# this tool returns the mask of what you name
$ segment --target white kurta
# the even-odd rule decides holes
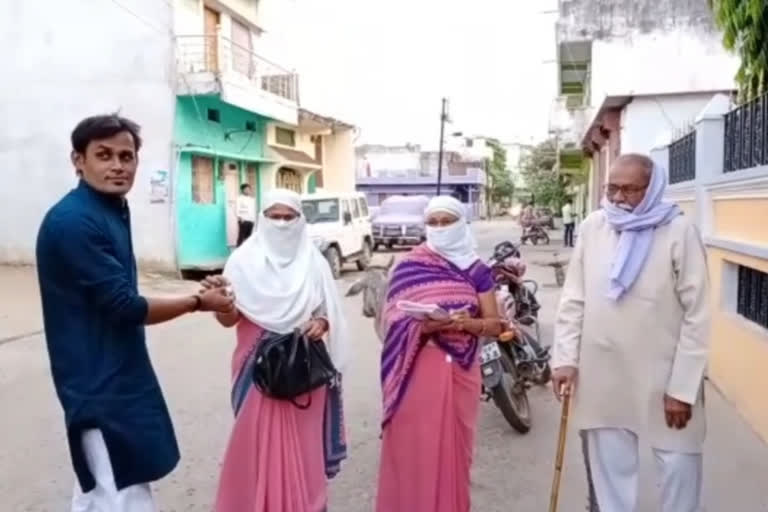
[[[702,381],[708,358],[710,319],[708,274],[705,251],[698,231],[683,215],[655,231],[653,243],[644,267],[631,289],[617,302],[607,297],[611,267],[619,236],[608,223],[603,212],[598,210],[581,224],[581,233],[570,262],[556,323],[552,367],[578,366],[579,374],[573,405],[574,423],[578,429],[612,428],[628,429],[655,448],[682,453],[700,453],[705,435],[705,421]],[[694,404],[692,419],[683,430],[670,429],[666,424],[663,403],[665,393],[681,401]]]

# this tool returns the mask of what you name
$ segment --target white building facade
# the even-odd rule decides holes
[[[622,152],[648,152],[658,141],[659,133],[672,133],[681,126],[693,123],[695,116],[715,94],[734,90],[738,60],[723,49],[720,34],[716,29],[706,2],[693,0],[640,1],[620,4],[601,0],[560,0],[557,26],[558,70],[560,96],[554,100],[550,120],[551,132],[559,138],[561,170],[574,176],[574,192],[590,199],[582,201],[586,210],[596,207],[610,162]],[[582,160],[582,155],[594,158]]]

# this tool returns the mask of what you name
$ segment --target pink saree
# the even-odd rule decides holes
[[[460,270],[425,247],[421,246],[412,251],[393,272],[384,313],[384,324],[387,333],[383,347],[381,371],[384,407],[383,433],[376,512],[468,512],[470,508],[470,473],[480,396],[481,379],[477,358],[478,340],[474,337],[459,333],[445,333],[427,338],[421,334],[420,323],[398,311],[394,304],[401,300],[440,304],[445,309],[468,307],[471,314],[479,314],[478,294],[493,289],[490,269],[479,261],[465,271]]]
[[[341,404],[331,403],[336,390],[323,388],[311,392],[311,405],[306,409],[300,409],[290,402],[272,399],[259,392],[250,381],[250,362],[255,348],[265,333],[261,328],[243,318],[237,326],[237,346],[232,360],[233,390],[232,396],[235,421],[223,462],[214,512],[324,512],[327,506],[327,478],[336,474],[343,454],[328,448],[329,431],[342,436],[333,440],[343,447],[343,425],[340,426],[341,417],[330,411]],[[302,404],[308,402],[309,396],[301,396],[295,400]]]

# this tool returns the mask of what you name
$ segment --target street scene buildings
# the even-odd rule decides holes
[[[356,148],[357,168],[357,189],[367,195],[369,204],[376,206],[392,195],[425,195],[431,197],[435,195],[438,178],[439,151],[427,150],[417,145],[389,146],[363,145]],[[469,138],[457,135],[448,140],[443,151],[442,176],[443,189],[445,193],[453,195],[466,204],[474,217],[478,218],[486,215],[486,186],[487,181],[486,166],[491,154],[483,138]]]
[[[409,27],[413,49],[369,67],[382,89],[338,92],[341,102],[358,106],[341,113],[305,101],[323,80],[310,81],[298,58],[314,41],[299,37],[298,14],[311,8],[328,11],[325,20],[314,20],[340,48],[364,44],[363,37],[343,39],[339,27],[380,23],[352,16],[356,3],[381,9],[381,2],[334,0],[319,4],[311,0],[51,0],[43,2],[11,2],[7,20],[0,16],[0,38],[10,50],[1,81],[6,100],[0,106],[0,167],[6,180],[0,193],[0,424],[0,512],[68,511],[74,480],[61,408],[51,382],[35,258],[36,235],[46,211],[79,182],[70,162],[72,128],[85,116],[116,112],[141,124],[143,141],[135,186],[127,197],[141,295],[164,298],[198,294],[201,277],[218,275],[237,245],[241,186],[250,185],[255,212],[263,211],[266,194],[277,188],[299,192],[310,239],[330,263],[353,350],[343,388],[349,457],[329,486],[328,511],[367,512],[375,506],[382,428],[380,311],[370,304],[383,296],[391,267],[409,254],[408,242],[421,243],[427,234],[423,212],[393,211],[407,219],[375,232],[377,210],[393,197],[451,195],[465,205],[477,257],[486,262],[504,240],[518,245],[526,283],[540,307],[535,323],[522,328],[547,348],[552,346],[565,273],[574,254],[562,238],[562,218],[571,215],[576,226],[602,207],[611,167],[623,153],[645,153],[668,174],[667,196],[695,223],[706,250],[711,291],[712,343],[705,383],[707,432],[702,496],[707,511],[768,512],[768,227],[768,92],[745,95],[737,77],[740,56],[724,48],[721,26],[705,0],[564,0],[541,2],[462,4],[457,23],[428,32],[431,22],[410,16],[423,3],[392,2],[404,19],[386,28],[399,39]],[[237,334],[206,313],[147,328],[147,345],[170,410],[182,455],[175,472],[151,486],[161,510],[211,512],[232,422],[230,367]],[[438,88],[422,101],[437,106],[427,121],[435,128],[418,141],[400,132],[417,115],[404,107],[408,99],[386,94],[394,81],[427,82],[433,50],[427,38],[479,38],[502,3],[527,20],[548,20],[547,45],[508,47],[499,41],[455,55],[450,76],[473,76],[460,84],[480,97],[498,80],[508,96],[523,96],[530,65],[520,54],[536,52],[536,66],[555,66],[539,100],[542,130],[498,132],[462,122],[461,107],[471,112],[477,105],[456,106],[456,121],[446,128],[436,101],[448,93]],[[471,474],[472,511],[543,510],[549,502],[562,409],[549,384],[524,383],[530,432],[515,431],[491,396],[481,395]],[[567,432],[559,510],[584,511],[589,488],[583,441],[572,424]],[[639,512],[658,511],[654,453],[641,443]],[[521,210],[528,205],[547,215],[547,243],[522,245]],[[368,134],[384,120],[365,118],[361,105],[385,101],[398,116],[386,141]],[[329,71],[347,68],[352,91],[364,63],[328,51]],[[492,66],[472,67],[479,51],[495,54],[500,68],[514,68],[513,77],[496,78]],[[489,115],[524,124],[535,124],[500,106]],[[352,296],[352,289],[370,278],[383,287]],[[372,54],[392,43],[373,36]],[[452,3],[434,0],[435,10]]]
[[[34,232],[47,206],[76,182],[73,174],[41,173],[29,181],[29,167],[54,170],[66,165],[67,141],[61,138],[86,112],[123,112],[144,127],[143,173],[131,197],[134,230],[142,233],[135,246],[141,265],[158,270],[220,269],[237,241],[234,207],[241,183],[251,184],[257,204],[264,192],[280,185],[307,194],[321,187],[337,192],[354,192],[354,125],[299,108],[300,78],[273,33],[290,24],[294,2],[239,0],[212,2],[185,0],[166,2],[145,0],[133,2],[128,10],[107,2],[95,7],[84,1],[50,7],[43,16],[51,22],[44,42],[30,35],[40,20],[29,4],[16,4],[14,27],[20,30],[20,43],[51,60],[44,73],[20,60],[10,63],[8,88],[17,90],[20,98],[7,106],[9,119],[19,115],[42,144],[38,149],[21,143],[19,126],[4,125],[0,134],[10,144],[1,157],[13,180],[16,173],[37,193],[23,196],[6,189],[0,197],[0,211],[5,218],[15,217],[17,222],[0,227],[0,263],[33,263]],[[53,20],[78,19],[87,16],[100,17],[103,26],[129,26],[127,33],[116,34],[107,29],[91,35],[102,43],[93,47],[87,37],[74,33],[70,26]],[[56,97],[39,92],[54,82],[58,90]],[[88,65],[78,64],[77,56],[88,47]]]

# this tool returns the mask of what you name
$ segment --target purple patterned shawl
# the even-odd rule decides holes
[[[416,357],[428,340],[421,334],[421,322],[397,309],[397,301],[405,300],[427,304],[437,304],[447,310],[469,307],[469,311],[472,316],[479,314],[478,294],[490,290],[493,286],[490,269],[479,260],[464,272],[423,245],[412,250],[396,267],[392,273],[382,319],[385,335],[381,363],[381,375],[383,402],[383,427],[390,421],[407,389]],[[477,359],[478,339],[465,333],[451,332],[432,337],[431,341],[454,358],[463,370],[469,370]]]

